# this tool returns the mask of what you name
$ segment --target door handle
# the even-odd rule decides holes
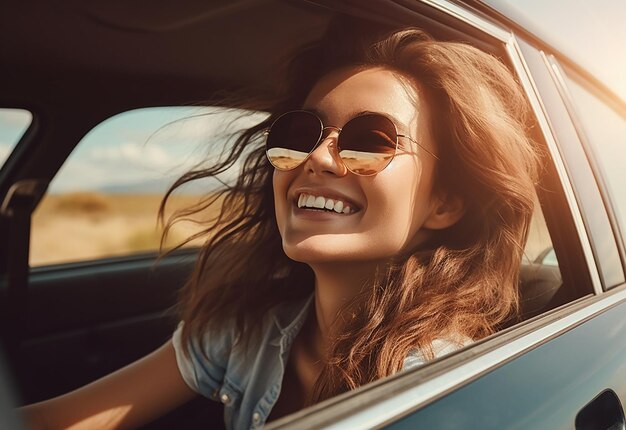
[[[626,421],[621,403],[614,391],[608,389],[602,392],[580,410],[575,419],[575,430],[622,430],[626,429]]]

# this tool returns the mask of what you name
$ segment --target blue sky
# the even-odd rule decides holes
[[[89,132],[77,146],[51,183],[49,192],[56,193],[89,190],[114,191],[137,188],[154,192],[161,192],[181,174],[200,162],[214,160],[223,148],[231,142],[235,133],[263,119],[264,114],[205,107],[171,107],[167,108],[148,108],[122,113],[106,120]],[[0,109],[0,162],[30,123],[30,114]],[[231,177],[237,174],[233,171]]]

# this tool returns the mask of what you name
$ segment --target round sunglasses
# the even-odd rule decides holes
[[[398,138],[406,138],[417,145],[436,159],[437,157],[409,136],[398,134],[395,124],[383,114],[369,113],[357,116],[351,119],[341,128],[333,126],[324,126],[321,119],[313,112],[298,110],[285,113],[278,117],[265,132],[266,138],[266,155],[271,164],[277,169],[283,171],[293,170],[304,162],[321,141],[325,130],[332,129],[338,132],[337,143],[338,153],[345,167],[352,173],[363,176],[368,176],[376,174],[383,170],[391,161],[397,152]]]

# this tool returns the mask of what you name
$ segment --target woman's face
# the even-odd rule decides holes
[[[428,237],[427,228],[431,217],[437,209],[437,200],[433,194],[433,179],[436,159],[406,138],[399,137],[398,152],[389,165],[374,176],[357,176],[346,169],[337,153],[337,130],[325,133],[324,138],[303,164],[290,171],[274,171],[273,181],[277,222],[285,253],[294,260],[312,264],[336,262],[377,262],[386,261],[404,251],[417,246]],[[416,86],[394,72],[381,68],[358,69],[349,68],[335,71],[319,81],[307,97],[303,109],[317,112],[325,126],[343,127],[346,122],[364,112],[380,113],[392,119],[399,134],[410,136],[431,152],[436,153],[436,147],[430,136],[428,125],[429,111]],[[342,211],[315,209],[297,206],[301,195],[343,201]],[[346,205],[351,208],[350,213],[344,213]]]

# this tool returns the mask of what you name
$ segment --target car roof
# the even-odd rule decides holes
[[[25,0],[4,6],[0,19],[1,80],[10,83],[0,101],[4,105],[29,100],[34,101],[53,90],[49,82],[77,88],[86,75],[92,80],[102,76],[99,85],[110,86],[112,91],[126,83],[136,81],[138,92],[146,80],[177,82],[178,88],[172,88],[184,101],[190,101],[190,96],[200,99],[211,93],[212,88],[225,88],[259,84],[258,76],[268,72],[295,48],[320,36],[333,16],[331,8],[321,8],[312,2],[296,1],[271,2],[256,0],[187,0],[175,2],[141,0],[132,2],[61,0],[50,2],[38,0]],[[620,22],[626,14],[626,3],[609,0],[599,0],[593,3],[567,0],[467,0],[469,6],[488,8],[537,38],[590,73],[626,101],[626,63],[619,54],[626,41],[626,29]],[[48,88],[38,88],[37,83],[46,82]],[[246,67],[241,66],[242,57],[246,62]],[[263,39],[256,36],[263,31]]]
[[[69,98],[94,85],[113,98],[121,94],[130,99],[135,91],[140,103],[176,102],[176,97],[185,102],[206,98],[214,88],[227,88],[259,83],[258,74],[267,73],[277,61],[297,46],[319,36],[327,26],[330,16],[303,3],[287,2],[268,2],[249,0],[226,1],[188,0],[176,2],[152,1],[121,2],[60,0],[54,2],[25,0],[4,6],[0,19],[0,50],[5,67],[0,72],[1,81],[11,83],[2,96],[1,104],[20,103],[24,100],[45,105],[64,97]],[[161,88],[163,94],[142,94],[148,89]],[[254,37],[266,27],[263,38]]]

